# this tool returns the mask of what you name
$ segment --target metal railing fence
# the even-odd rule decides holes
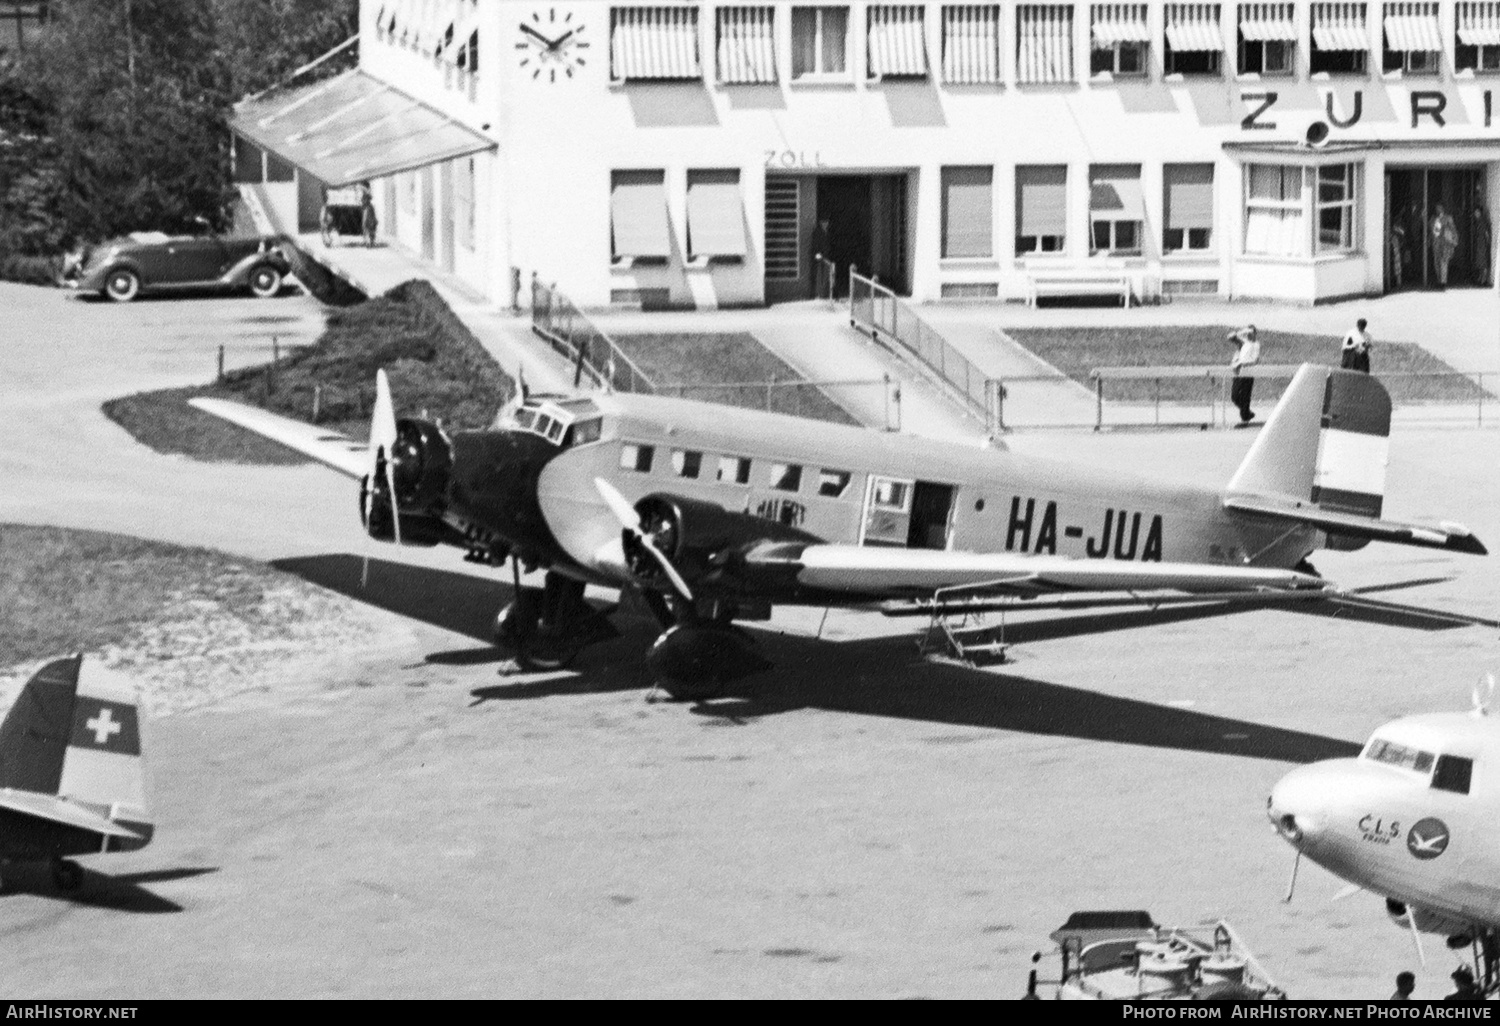
[[[826,411],[830,406],[843,412],[852,424],[860,422],[834,394],[835,390],[846,394],[864,389],[878,390],[884,412],[884,428],[893,432],[901,429],[901,394],[899,385],[888,376],[879,378],[807,380],[798,378],[786,379],[771,378],[759,381],[659,383],[655,385],[656,394],[686,398],[702,398],[708,401],[805,417],[821,407]],[[859,404],[870,409],[873,404]]]
[[[849,276],[849,313],[851,325],[879,341],[882,336],[903,346],[952,389],[967,411],[984,421],[993,433],[1004,427],[997,407],[1004,390],[949,343],[891,290],[879,284],[877,279],[861,276],[851,266]]]
[[[619,392],[653,393],[657,390],[650,379],[616,344],[609,336],[599,329],[554,285],[549,286],[533,273],[531,285],[531,314],[533,332],[545,340],[557,351],[580,366],[594,381]]]
[[[1104,427],[1107,381],[1152,382],[1153,395],[1148,399],[1135,398],[1118,402],[1138,409],[1143,402],[1153,406],[1152,425],[1161,424],[1162,382],[1202,381],[1204,399],[1197,401],[1184,399],[1178,394],[1164,400],[1174,406],[1205,404],[1207,408],[1206,426],[1228,426],[1238,421],[1231,414],[1230,390],[1235,375],[1225,366],[1151,366],[1147,367],[1101,367],[1092,369],[1089,375],[1095,386],[1096,406],[1095,431]],[[1476,426],[1483,427],[1486,400],[1495,400],[1499,394],[1486,387],[1486,380],[1500,380],[1500,371],[1431,371],[1427,372],[1400,372],[1374,375],[1392,391],[1392,404],[1396,408],[1430,402],[1448,407],[1474,405]],[[1247,376],[1256,379],[1286,380],[1294,376],[1301,365],[1256,365]],[[1457,381],[1471,384],[1473,388],[1457,388],[1458,396],[1438,397],[1420,385],[1439,382],[1451,383]]]

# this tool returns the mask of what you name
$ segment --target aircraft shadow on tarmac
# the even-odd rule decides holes
[[[54,884],[50,870],[45,863],[21,863],[7,865],[0,899],[27,893],[76,905],[142,914],[159,914],[182,912],[182,906],[147,889],[144,884],[161,883],[191,878],[216,872],[218,867],[187,867],[110,875],[85,868],[82,884],[76,891],[61,891]]]
[[[978,670],[951,662],[918,658],[908,630],[893,636],[839,642],[750,629],[775,670],[727,685],[723,697],[695,706],[695,712],[736,722],[806,708],[1293,762],[1305,762],[1358,754],[1358,743],[1050,683],[994,669]],[[470,575],[371,559],[368,585],[361,587],[362,557],[346,553],[278,560],[275,567],[378,607],[488,643],[493,615],[512,593],[509,584]],[[645,618],[618,616],[622,637],[584,651],[572,671],[473,689],[476,700],[526,700],[556,695],[621,691],[649,687],[649,676],[641,658],[655,630]],[[1231,615],[1266,606],[1250,603],[1072,614],[1009,625],[1005,638],[1014,644]],[[1450,629],[1487,620],[1364,598],[1287,605],[1297,612],[1428,630]],[[431,654],[427,661],[462,666],[504,661],[504,656],[488,644],[481,648]],[[1430,583],[1428,579],[1370,590]]]

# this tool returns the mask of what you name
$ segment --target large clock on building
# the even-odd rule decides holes
[[[590,44],[585,37],[585,25],[570,12],[559,13],[555,6],[534,11],[519,23],[520,40],[514,45],[520,53],[520,65],[523,73],[529,72],[531,78],[549,82],[570,78],[586,64]]]

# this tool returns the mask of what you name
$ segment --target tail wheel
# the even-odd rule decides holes
[[[128,302],[137,297],[141,283],[139,276],[132,270],[122,268],[111,272],[106,279],[105,286],[106,295],[112,300],[118,302]]]
[[[52,864],[52,875],[54,882],[59,889],[65,891],[72,891],[78,889],[83,880],[83,870],[78,864],[69,860],[57,859]]]
[[[280,272],[273,267],[262,265],[252,271],[249,280],[249,288],[253,295],[260,298],[267,298],[276,295],[280,288],[282,280]]]

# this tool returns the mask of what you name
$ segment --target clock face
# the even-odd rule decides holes
[[[520,68],[533,79],[548,82],[570,79],[587,64],[590,45],[585,35],[585,25],[570,12],[559,12],[556,7],[536,10],[519,24],[520,40],[514,45],[520,53]]]

